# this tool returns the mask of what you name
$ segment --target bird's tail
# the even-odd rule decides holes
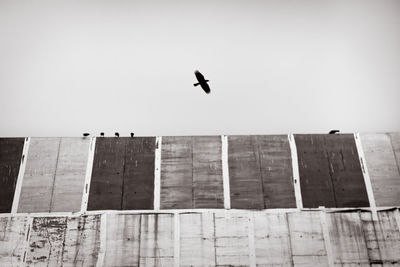
[[[192,85],[197,86],[201,84],[199,83],[196,83]]]

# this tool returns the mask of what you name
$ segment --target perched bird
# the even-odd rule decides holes
[[[335,134],[341,132],[338,130],[332,130],[328,133],[331,134]]]
[[[90,135],[90,133],[83,133],[83,136],[86,137]]]
[[[117,132],[115,132],[115,136],[118,137],[119,137],[119,133]]]
[[[104,132],[101,132],[100,135],[102,137],[104,137]]]
[[[130,135],[133,139],[134,136],[134,133],[130,133]]]
[[[200,85],[204,91],[208,94],[210,93],[210,88],[207,82],[209,82],[209,80],[206,80],[202,74],[197,70],[194,72],[196,77],[198,81],[198,83],[195,83],[194,86],[196,86]]]

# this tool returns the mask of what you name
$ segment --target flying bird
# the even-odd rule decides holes
[[[207,82],[209,82],[209,80],[206,80],[202,74],[197,70],[194,72],[196,77],[198,81],[198,83],[195,83],[194,86],[196,86],[200,85],[204,91],[208,94],[210,93],[210,88]]]
[[[332,130],[328,133],[331,134],[335,134],[341,132],[338,130]]]

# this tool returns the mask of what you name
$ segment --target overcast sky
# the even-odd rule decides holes
[[[84,132],[113,134],[117,131],[126,136],[132,131],[137,135],[187,135],[324,133],[332,129],[340,129],[344,132],[375,132],[400,131],[400,1],[364,1],[334,0],[289,1],[285,0],[267,1],[204,0],[160,1],[0,1],[0,136],[79,136]],[[211,94],[207,95],[198,87],[192,87],[196,81],[193,71],[199,69],[210,82]]]

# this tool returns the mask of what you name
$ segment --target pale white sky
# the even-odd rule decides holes
[[[232,0],[130,1],[0,1],[0,136],[79,136],[86,131],[97,134],[102,131],[111,136],[116,131],[128,136],[132,130],[137,135],[182,135],[324,133],[332,129],[340,129],[345,132],[371,132],[400,131],[400,1],[343,0],[277,1]],[[210,82],[211,94],[207,95],[198,87],[193,87],[195,69],[200,70]]]

